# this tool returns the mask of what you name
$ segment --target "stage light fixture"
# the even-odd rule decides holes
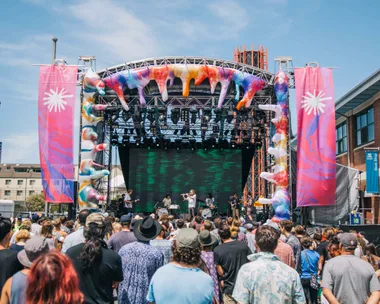
[[[198,110],[194,107],[193,106],[190,110],[191,116],[191,123],[194,124],[196,123],[197,118],[198,114]]]
[[[212,113],[212,112],[211,108],[204,108],[202,111],[202,119],[206,122],[208,123],[211,119]]]
[[[254,141],[254,145],[256,149],[260,150],[262,147],[262,141],[259,137],[255,137]]]
[[[154,108],[150,108],[146,111],[148,112],[147,118],[152,124],[155,120],[155,110]]]
[[[197,136],[197,131],[194,129],[192,129],[192,132],[193,136]]]
[[[194,139],[190,139],[189,141],[191,150],[193,150],[194,151],[196,147],[196,140]]]
[[[214,110],[215,116],[214,122],[217,123],[221,121],[223,117],[223,109],[217,108]]]
[[[180,150],[180,149],[182,145],[182,139],[175,139],[175,144],[176,150]]]
[[[175,129],[173,133],[175,135],[177,135],[179,131],[179,129]]]
[[[187,108],[182,108],[181,113],[181,121],[188,122],[189,120],[189,109]]]
[[[119,137],[118,139],[118,134],[116,133],[114,133],[111,138],[111,144],[114,146],[118,145],[119,142],[118,141]]]
[[[178,108],[173,108],[171,111],[171,119],[174,124],[178,124],[180,117],[180,109]]]

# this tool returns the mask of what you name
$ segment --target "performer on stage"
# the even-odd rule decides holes
[[[169,208],[169,207],[171,204],[171,197],[169,193],[167,193],[165,197],[162,202],[163,202],[164,206],[164,208]]]
[[[196,198],[196,194],[194,189],[191,189],[189,193],[182,194],[183,199],[188,201],[188,206],[189,214],[193,217],[195,216]]]
[[[133,192],[132,188],[131,190],[130,188],[125,195],[124,198],[124,207],[127,208],[133,208],[133,202],[131,198],[131,196]]]
[[[206,206],[211,209],[214,209],[215,208],[213,195],[210,193],[209,192],[205,201]]]
[[[230,202],[229,202],[231,207],[232,213],[232,217],[234,217],[239,218],[240,210],[240,202],[237,193],[234,193],[234,195],[230,197]]]

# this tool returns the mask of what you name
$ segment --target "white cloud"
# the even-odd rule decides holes
[[[110,55],[117,56],[118,60],[127,61],[153,56],[161,53],[164,44],[160,44],[152,27],[129,11],[127,9],[128,6],[123,6],[111,1],[89,1],[89,0],[70,6],[69,10],[74,18],[75,18],[83,25],[76,34],[77,38],[92,43]]]
[[[38,142],[38,134],[37,129],[33,131],[29,131],[22,134],[18,134],[16,133],[10,134],[3,139],[3,152],[2,163],[22,163],[35,162],[38,158],[39,153]]]

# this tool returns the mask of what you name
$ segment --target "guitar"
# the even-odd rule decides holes
[[[133,204],[138,202],[141,200],[137,199],[136,200],[132,200],[124,202],[126,208],[133,208]]]

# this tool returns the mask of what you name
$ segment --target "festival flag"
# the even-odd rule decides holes
[[[40,66],[40,73],[39,86],[38,107],[39,141],[40,159],[42,178],[45,200],[53,203],[69,203],[74,201],[74,187],[73,142],[73,127],[77,73],[77,67],[73,67],[50,65],[52,66]]]
[[[296,99],[297,121],[297,206],[301,207],[310,206],[320,206],[333,205],[335,202],[336,184],[336,146],[335,115],[334,94],[332,70],[328,68],[311,67],[295,68]]]

